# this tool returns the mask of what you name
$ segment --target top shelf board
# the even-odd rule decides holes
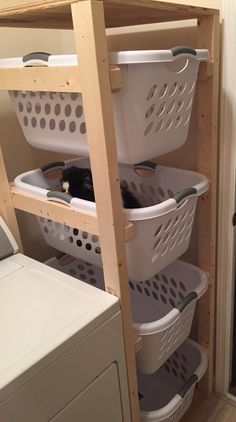
[[[198,7],[190,5],[188,1],[184,2],[178,0],[176,3],[172,2],[152,0],[98,0],[103,2],[104,6],[106,27],[118,27],[143,24],[201,18],[199,17],[219,14],[219,10],[205,7]],[[45,28],[73,29],[70,4],[84,0],[24,0],[1,0],[0,11],[0,26],[5,27]]]

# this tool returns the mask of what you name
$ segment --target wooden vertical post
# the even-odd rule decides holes
[[[1,182],[0,203],[0,214],[8,226],[12,233],[17,243],[18,247],[21,252],[23,251],[19,230],[17,222],[14,208],[11,196],[9,183],[6,171],[1,148],[0,146],[0,178]]]
[[[103,267],[106,287],[107,291],[119,297],[122,313],[125,347],[132,421],[139,422],[139,410],[137,388],[135,358],[133,338],[126,257],[125,251],[124,230],[117,160],[112,105],[111,89],[110,82],[103,6],[102,2],[86,0],[72,5],[72,13],[76,46],[80,67],[80,73],[84,110],[87,130],[90,158],[94,184],[99,230],[100,241],[102,252]]]
[[[200,197],[198,208],[198,266],[209,273],[209,287],[208,291],[200,301],[198,307],[198,339],[201,344],[207,347],[209,354],[209,364],[208,371],[201,383],[201,387],[206,393],[211,393],[213,388],[214,341],[215,327],[215,304],[216,264],[216,234],[217,212],[217,175],[218,153],[218,97],[219,93],[218,89],[219,83],[219,15],[205,17],[198,19],[198,48],[205,48],[209,49],[210,60],[212,63],[213,70],[212,75],[198,82],[197,94],[198,106],[198,171],[206,175],[209,179],[210,183],[210,187],[209,191]]]

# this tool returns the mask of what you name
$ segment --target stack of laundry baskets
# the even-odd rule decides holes
[[[142,348],[137,355],[137,363],[141,421],[178,421],[190,405],[196,384],[207,369],[207,357],[202,347],[188,339],[190,332],[197,300],[206,292],[208,286],[206,274],[202,270],[179,259],[189,247],[198,197],[208,190],[208,180],[204,175],[191,171],[162,166],[148,160],[180,148],[187,139],[198,73],[199,61],[208,59],[208,51],[177,47],[169,50],[120,52],[109,53],[110,64],[118,64],[122,72],[123,89],[112,94],[121,187],[132,193],[141,207],[124,209],[125,218],[134,224],[134,236],[126,245],[133,324],[135,332],[142,337]],[[50,201],[65,202],[69,207],[96,214],[96,203],[79,198],[74,198],[62,192],[61,179],[63,170],[71,167],[90,168],[90,164],[82,97],[79,93],[63,93],[11,91],[10,95],[14,104],[18,118],[28,142],[35,147],[51,151],[69,153],[80,157],[69,161],[52,163],[40,169],[33,170],[20,175],[14,180],[15,188]],[[102,268],[102,253],[98,236],[42,217],[37,217],[43,235],[47,243],[64,254],[47,261],[48,265],[101,289],[105,289]],[[7,66],[22,66],[35,60],[45,60],[47,66],[76,65],[76,56],[54,56],[38,57],[33,55],[23,62],[21,58],[8,60]]]

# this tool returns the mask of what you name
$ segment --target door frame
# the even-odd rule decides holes
[[[218,237],[217,242],[218,246],[217,257],[217,285],[216,308],[216,351],[215,374],[216,374],[215,385],[216,392],[226,395],[228,394],[231,374],[231,364],[233,329],[234,291],[235,265],[235,238],[232,220],[235,209],[235,191],[236,169],[236,91],[231,88],[235,86],[236,65],[236,53],[233,47],[233,42],[236,38],[236,28],[234,21],[236,14],[236,4],[235,0],[222,0],[222,12],[221,79],[220,102],[221,100],[220,113],[219,172],[219,191],[218,214]]]

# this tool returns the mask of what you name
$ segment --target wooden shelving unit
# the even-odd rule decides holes
[[[135,361],[135,348],[140,347],[140,340],[134,337],[132,328],[125,248],[125,242],[131,238],[133,233],[132,224],[124,221],[120,196],[114,126],[113,121],[111,91],[122,89],[122,78],[118,67],[111,67],[108,63],[107,44],[105,28],[188,19],[198,19],[197,38],[197,48],[208,48],[210,52],[209,64],[201,66],[197,92],[198,108],[198,171],[204,173],[210,180],[210,190],[200,198],[198,209],[198,265],[209,274],[210,288],[198,307],[198,341],[208,349],[209,359],[209,368],[201,385],[205,392],[210,393],[213,387],[214,323],[216,235],[217,193],[217,141],[219,44],[219,10],[180,4],[172,2],[151,0],[76,0],[14,0],[10,1],[2,0],[0,7],[0,26],[11,27],[73,29],[80,65],[69,68],[57,68],[56,77],[51,68],[0,69],[0,89],[38,90],[43,91],[82,92],[96,199],[97,215],[90,215],[80,211],[72,210],[60,204],[52,203],[18,192],[8,183],[2,157],[0,157],[0,172],[3,188],[0,200],[0,213],[9,225],[19,242],[20,238],[14,212],[15,208],[37,215],[43,216],[100,235],[105,281],[107,291],[119,297],[122,313],[132,421],[139,422],[139,413]],[[106,190],[106,199],[102,194]]]

